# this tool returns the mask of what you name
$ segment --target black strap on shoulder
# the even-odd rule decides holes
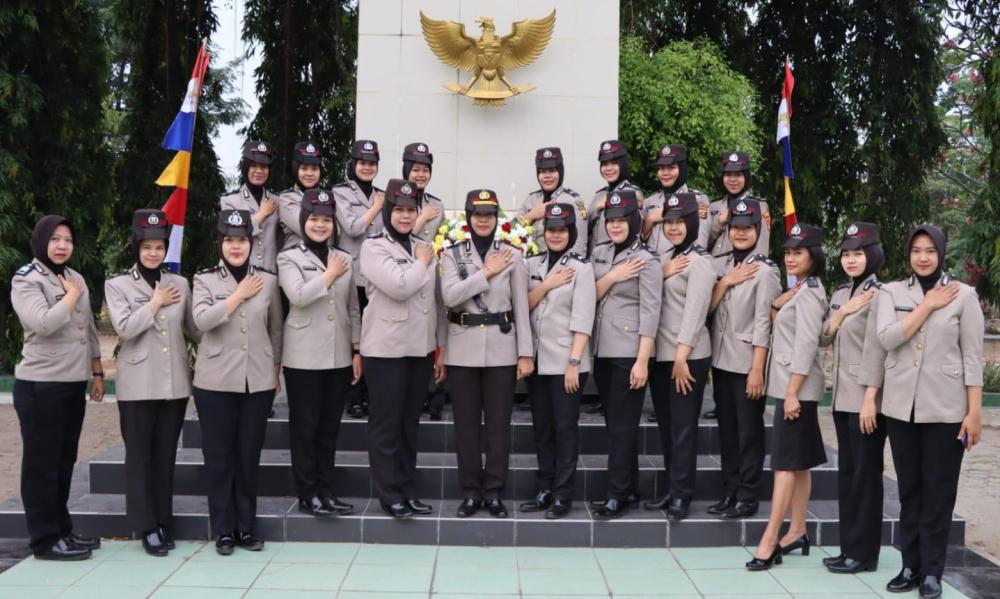
[[[513,318],[512,312],[508,318],[494,322],[490,319],[482,320],[478,320],[474,323],[465,313],[458,313],[450,312],[449,319],[453,322],[465,325],[470,324],[497,324],[502,332],[506,334],[512,329],[511,322]],[[461,251],[460,244],[455,244],[451,248],[458,270],[461,280],[466,280],[469,276],[468,270],[465,263],[461,260]],[[491,314],[487,305],[478,292],[472,299],[481,313],[481,317],[485,318]]]

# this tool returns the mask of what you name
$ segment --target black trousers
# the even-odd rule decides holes
[[[574,481],[579,453],[579,411],[582,392],[588,377],[588,373],[579,373],[579,389],[574,393],[566,393],[563,375],[531,375],[527,382],[532,411],[532,423],[538,464],[537,479],[539,490],[550,490],[559,500],[572,501],[574,493]]]
[[[726,497],[734,497],[739,501],[752,502],[759,501],[765,454],[765,427],[764,422],[765,398],[751,399],[745,394],[748,375],[712,368],[713,393],[720,439],[721,468]]]
[[[59,540],[72,532],[73,527],[67,504],[85,410],[86,382],[39,382],[16,379],[13,389],[13,401],[19,421],[22,441],[21,494],[32,551],[36,554],[43,553]]]
[[[941,576],[944,570],[947,542],[950,530],[964,448],[957,436],[961,427],[960,423],[916,423],[887,418],[887,428],[898,482],[900,505],[900,536],[899,543],[904,565],[926,576]]]
[[[240,531],[252,532],[256,515],[258,473],[267,420],[274,397],[274,389],[253,393],[239,393],[211,391],[194,387],[194,396],[202,431],[206,477],[208,485],[208,499],[211,531],[214,536]]]
[[[492,500],[499,496],[506,483],[510,452],[510,425],[516,379],[516,367],[512,365],[497,367],[471,367],[449,366],[448,370],[455,426],[455,440],[459,480],[464,498]],[[485,466],[482,460],[483,437],[485,437]]]
[[[624,501],[629,495],[637,493],[638,487],[638,444],[639,428],[645,392],[645,386],[639,389],[629,389],[630,370],[636,361],[632,358],[596,358],[595,372],[596,382],[601,400],[605,407],[605,419],[609,440],[608,465],[608,497]]]
[[[358,406],[368,401],[368,393],[367,378],[363,375],[357,384],[349,386],[347,392],[347,404],[350,406]],[[368,304],[368,300],[365,286],[357,286],[356,289],[359,302],[359,307],[360,315],[363,321],[364,315],[364,311]]]
[[[353,372],[351,367],[319,370],[312,370],[283,367],[288,398],[291,460],[293,478],[297,494],[302,500],[314,496],[334,497],[334,475],[337,440],[344,407]]]
[[[838,488],[840,541],[841,553],[849,558],[863,562],[878,559],[881,542],[883,496],[884,447],[887,434],[885,418],[879,414],[876,420],[877,428],[871,435],[861,432],[858,413],[834,411],[833,415],[838,442]]]
[[[128,523],[133,532],[144,533],[162,525],[169,531],[172,521],[172,509],[174,474],[178,441],[182,427],[188,402],[187,398],[177,399],[117,401],[121,433],[125,444],[126,496],[126,509]]]
[[[368,450],[374,494],[384,506],[392,505],[416,497],[416,466],[418,450],[419,422],[433,369],[433,353],[426,356],[394,358],[363,357],[364,370],[370,377],[369,394]]]
[[[657,380],[656,391],[652,396],[659,434],[664,451],[664,463],[669,475],[669,494],[671,498],[689,501],[694,497],[697,465],[698,422],[711,361],[710,357],[688,361],[689,370],[695,379],[692,391],[686,395],[678,392],[672,374],[674,362],[656,361],[654,365]]]

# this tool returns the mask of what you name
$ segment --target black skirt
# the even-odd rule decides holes
[[[784,400],[776,398],[773,423],[770,464],[772,470],[791,471],[807,470],[826,463],[827,459],[818,421],[818,402],[808,401],[801,401],[800,416],[793,420],[785,420],[783,406]]]

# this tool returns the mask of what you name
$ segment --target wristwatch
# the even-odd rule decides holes
[[[577,358],[570,357],[568,361],[568,365],[579,366],[581,363],[581,359]]]

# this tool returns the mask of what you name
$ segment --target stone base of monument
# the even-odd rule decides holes
[[[742,521],[723,521],[707,514],[706,508],[722,496],[717,425],[712,421],[700,422],[697,491],[688,520],[669,523],[662,511],[647,511],[636,505],[621,519],[599,522],[592,517],[588,501],[605,498],[607,438],[601,416],[581,414],[581,448],[573,509],[565,519],[551,521],[539,513],[523,514],[516,505],[536,494],[534,445],[529,412],[514,410],[510,472],[503,496],[511,516],[506,519],[494,519],[485,511],[470,519],[454,516],[461,499],[453,441],[453,424],[447,409],[443,421],[431,422],[425,414],[421,423],[418,474],[419,497],[434,508],[433,515],[398,522],[388,517],[371,497],[365,421],[344,418],[340,434],[336,486],[337,496],[355,506],[353,515],[321,520],[298,512],[289,464],[287,407],[281,406],[269,423],[261,465],[256,533],[268,540],[462,545],[616,547],[669,547],[755,545],[766,524],[770,503],[764,500],[757,515]],[[125,516],[124,447],[116,447],[77,468],[69,505],[77,531],[111,538],[130,536]],[[200,427],[192,404],[183,430],[175,474],[174,535],[181,540],[210,538]],[[834,547],[839,541],[835,450],[828,449],[828,463],[814,470],[808,529],[814,543]],[[644,417],[640,428],[639,491],[643,500],[664,495],[667,484],[658,429]],[[26,537],[19,497],[0,504],[0,538]],[[892,544],[898,537],[898,505],[895,482],[887,478],[882,533],[883,544]],[[956,515],[952,523],[950,543],[964,545],[965,521]],[[765,470],[764,498],[770,497],[772,474]]]

